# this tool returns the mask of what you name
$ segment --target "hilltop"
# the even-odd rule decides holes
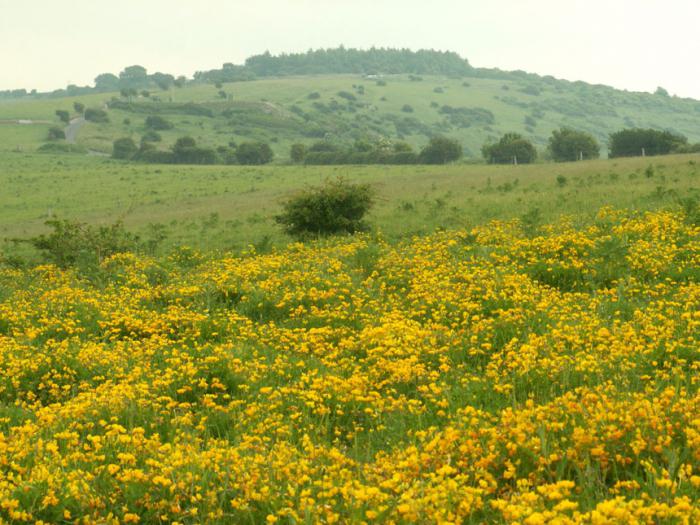
[[[609,134],[624,127],[647,127],[667,130],[687,136],[693,142],[700,140],[700,101],[671,97],[662,90],[655,94],[621,91],[605,86],[543,77],[519,71],[512,72],[474,68],[457,54],[428,51],[384,50],[359,51],[340,49],[293,55],[251,57],[244,65],[225,64],[220,70],[198,72],[189,80],[161,73],[149,74],[139,66],[128,67],[118,76],[110,73],[97,76],[95,88],[72,87],[49,94],[36,94],[0,99],[0,149],[31,151],[41,146],[50,127],[60,123],[54,114],[57,109],[73,112],[74,102],[107,110],[109,123],[85,123],[76,134],[77,144],[95,152],[110,153],[114,139],[128,135],[138,142],[146,130],[143,122],[150,115],[161,115],[173,124],[173,129],[161,131],[161,149],[171,146],[178,136],[191,135],[202,145],[213,147],[249,140],[268,141],[279,159],[286,160],[291,143],[324,140],[347,144],[359,139],[404,140],[417,147],[426,143],[429,137],[440,134],[460,140],[467,156],[479,157],[481,145],[509,131],[520,132],[542,149],[553,129],[566,126],[590,132],[605,146]]]

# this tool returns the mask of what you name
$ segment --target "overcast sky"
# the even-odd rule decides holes
[[[523,70],[567,79],[606,84],[629,90],[652,91],[661,84],[672,94],[700,99],[700,0],[215,0],[36,0],[32,1],[0,0],[0,89],[19,88],[50,90],[71,84],[90,85],[96,75],[103,72],[117,73],[127,65],[140,64],[150,70],[191,76],[194,71],[220,67],[223,62],[242,63],[247,56],[268,50],[273,53],[307,50],[320,47],[389,47],[430,48],[456,51],[475,66]]]

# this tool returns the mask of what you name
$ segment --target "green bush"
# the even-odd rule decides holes
[[[243,165],[262,165],[271,162],[274,156],[273,152],[269,145],[270,144],[259,142],[247,142],[239,145],[236,151],[236,157],[239,163]]]
[[[284,231],[295,238],[302,239],[314,236],[325,236],[337,234],[350,234],[368,229],[363,219],[373,204],[373,190],[368,184],[354,184],[340,178],[335,180],[327,180],[323,186],[308,189],[294,196],[284,203],[282,213],[276,217],[276,222],[283,226]]]
[[[145,128],[153,130],[159,130],[159,131],[172,129],[174,126],[171,122],[164,118],[158,115],[150,115],[145,120]]]
[[[304,162],[305,157],[307,153],[307,149],[305,145],[300,143],[296,143],[291,146],[290,151],[290,157],[292,162],[296,163],[300,163]]]
[[[687,138],[681,135],[670,132],[650,129],[631,128],[633,129],[624,129],[610,135],[609,143],[610,157],[629,157],[646,155],[651,156],[668,154],[686,146],[688,142]]]
[[[482,148],[482,153],[487,162],[495,164],[509,164],[514,163],[517,158],[517,163],[522,164],[532,163],[536,160],[537,152],[533,144],[528,140],[516,133],[506,133],[497,143],[491,144],[485,144]]]
[[[113,150],[112,157],[116,159],[129,160],[134,157],[137,152],[138,152],[138,148],[133,140],[129,137],[126,137],[115,140],[113,144]]]
[[[589,133],[574,130],[570,128],[563,127],[558,130],[554,130],[549,140],[549,144],[548,148],[553,160],[560,162],[594,159],[599,157],[600,149],[599,145],[595,138]]]
[[[63,129],[59,127],[51,127],[48,131],[48,140],[52,141],[57,140],[63,140],[66,138],[65,133]]]
[[[102,109],[96,108],[87,108],[84,114],[84,118],[88,121],[96,123],[109,123],[109,118],[107,112]]]
[[[429,143],[420,151],[419,159],[422,163],[429,164],[444,164],[455,161],[462,157],[463,153],[462,147],[458,141],[441,136],[437,136],[430,139]]]

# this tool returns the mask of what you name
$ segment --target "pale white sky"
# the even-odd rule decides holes
[[[273,53],[339,46],[368,48],[372,46],[426,48],[456,51],[476,66],[524,70],[568,79],[602,83],[629,90],[652,91],[660,84],[672,94],[700,99],[700,0],[199,0],[0,0],[0,89],[19,88],[50,90],[71,84],[90,85],[96,75],[105,72],[118,73],[125,65],[140,64],[149,70],[191,76],[194,71],[220,67],[223,62],[241,63],[247,56],[269,50]]]

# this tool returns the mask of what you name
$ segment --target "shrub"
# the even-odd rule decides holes
[[[588,133],[563,127],[559,130],[554,130],[549,140],[549,144],[548,148],[553,160],[560,162],[581,160],[598,158],[600,149],[599,145],[594,137]]]
[[[79,114],[83,114],[85,110],[85,105],[82,103],[78,102],[74,102],[73,106],[75,111]]]
[[[115,140],[113,144],[113,149],[112,158],[119,159],[128,160],[134,157],[138,150],[138,148],[133,140],[129,137],[126,137]]]
[[[319,92],[312,92],[306,97],[311,100],[316,100],[321,98],[321,96]]]
[[[351,93],[346,91],[341,91],[337,93],[338,96],[349,101],[355,101],[357,100],[355,96]]]
[[[414,110],[413,107],[407,104],[404,104],[401,110],[403,112],[409,113],[413,113]]]
[[[48,131],[48,140],[54,141],[55,140],[63,140],[67,137],[65,137],[65,133],[63,129],[59,127],[51,127]]]
[[[286,233],[298,239],[302,239],[312,236],[324,236],[338,234],[350,234],[368,229],[363,219],[373,204],[373,190],[368,184],[354,184],[340,178],[335,180],[327,180],[323,186],[308,189],[294,196],[283,204],[283,212],[274,219],[281,225]]]
[[[236,151],[236,157],[239,163],[243,165],[262,165],[271,162],[274,156],[273,152],[269,145],[269,144],[261,142],[247,142],[239,145]]]
[[[160,134],[155,131],[151,130],[143,134],[141,139],[141,143],[149,142],[153,143],[154,142],[161,142],[162,138]]]
[[[89,108],[85,110],[84,117],[87,121],[98,123],[109,123],[109,118],[107,112],[102,109],[96,108]]]
[[[670,153],[687,145],[687,137],[667,131],[661,131],[650,129],[632,129],[630,130],[623,130],[612,135],[610,139],[610,148],[612,157],[619,156],[632,156],[641,154],[643,149],[645,155],[661,155]]]
[[[307,152],[307,148],[304,144],[296,143],[291,146],[290,151],[290,157],[292,162],[297,163],[302,163],[304,160]]]
[[[56,110],[55,113],[58,118],[63,122],[65,123],[69,123],[70,121],[70,115],[68,111],[62,110]]]
[[[105,258],[117,253],[135,251],[138,245],[138,238],[125,230],[122,223],[118,222],[109,226],[94,227],[84,223],[62,220],[46,221],[46,225],[52,228],[51,233],[29,239],[29,243],[42,252],[47,260],[61,267],[72,266],[78,264],[97,264]]]
[[[166,130],[173,129],[174,125],[169,121],[162,117],[158,115],[151,115],[146,118],[145,123],[146,128],[153,130]]]
[[[419,158],[422,163],[429,164],[445,164],[449,162],[455,161],[462,157],[463,150],[459,142],[442,136],[431,138],[428,144],[420,152]]]
[[[524,164],[534,162],[537,156],[537,152],[533,144],[528,140],[516,133],[507,133],[496,144],[485,144],[482,148],[482,153],[487,162],[498,164],[510,164],[517,160],[517,163]]]
[[[688,141],[686,137],[667,131],[662,131],[651,129],[632,128],[619,131],[610,135],[609,143],[610,157],[629,157],[647,155],[651,156],[668,154],[687,145]]]

